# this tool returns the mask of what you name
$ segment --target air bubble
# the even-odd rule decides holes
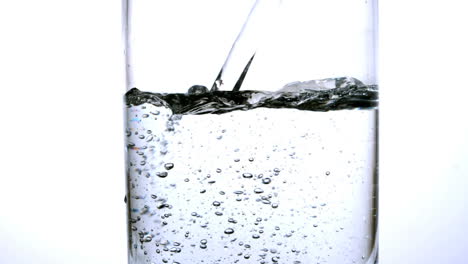
[[[214,204],[212,205],[217,207],[221,205],[222,204],[218,201],[215,201],[211,204]]]
[[[263,178],[262,181],[263,184],[267,184],[271,183],[271,179],[269,178]]]
[[[226,234],[233,234],[234,233],[234,229],[230,228],[228,228],[223,232]]]
[[[243,173],[242,177],[243,176],[245,178],[251,178],[254,176],[250,173]]]
[[[254,192],[257,194],[263,193],[264,192],[261,188],[257,188],[253,190],[255,191]]]
[[[260,235],[256,234],[253,234],[252,237],[254,239],[256,239],[260,238]]]
[[[217,173],[221,173],[223,171],[219,168],[217,168],[216,171]]]
[[[208,91],[207,87],[206,87],[202,85],[194,85],[189,88],[187,93],[190,94],[200,94],[207,93]]]
[[[156,175],[159,177],[164,178],[168,176],[168,173],[166,172],[158,172]]]
[[[164,166],[166,170],[171,170],[174,166],[174,164],[172,163],[166,163]]]

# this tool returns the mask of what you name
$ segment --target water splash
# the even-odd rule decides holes
[[[214,113],[219,114],[230,112],[237,110],[247,110],[261,107],[272,108],[293,108],[302,110],[319,111],[324,111],[360,108],[358,109],[375,108],[378,104],[378,91],[376,85],[366,85],[354,78],[350,77],[340,77],[338,78],[331,78],[301,82],[296,82],[285,85],[283,88],[275,92],[263,91],[221,91],[198,93],[193,94],[189,93],[160,94],[158,93],[142,92],[135,88],[128,91],[126,95],[126,101],[127,105],[140,105],[145,103],[149,103],[158,106],[165,106],[171,109],[174,114],[189,114],[194,115]]]

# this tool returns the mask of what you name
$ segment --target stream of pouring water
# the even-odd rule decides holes
[[[246,76],[259,46],[261,35],[266,31],[265,29],[270,23],[270,19],[276,6],[276,8],[281,4],[281,0],[256,0],[248,16],[241,29],[228,54],[226,59],[217,76],[212,86],[211,90],[212,92],[222,90],[222,87],[233,87],[232,91],[239,91]]]

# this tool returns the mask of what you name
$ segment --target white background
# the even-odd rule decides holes
[[[0,263],[10,264],[31,263],[101,263],[126,264],[124,192],[122,95],[124,87],[124,79],[120,24],[121,6],[118,0],[84,0],[78,1],[40,0],[1,1],[0,13]],[[380,206],[380,263],[389,264],[414,263],[467,263],[468,241],[467,231],[468,215],[464,206],[468,201],[465,191],[468,185],[468,125],[466,114],[468,43],[466,25],[468,21],[463,1],[382,0],[380,23],[381,147]]]

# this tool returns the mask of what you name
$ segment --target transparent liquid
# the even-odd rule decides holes
[[[195,89],[189,94],[162,94],[146,93],[133,89],[126,94],[127,110],[127,169],[128,191],[126,198],[129,217],[129,263],[303,263],[375,263],[377,251],[376,239],[377,225],[376,183],[377,93],[374,87],[369,87],[351,78],[322,80],[292,85],[274,93],[254,91],[209,93]]]

